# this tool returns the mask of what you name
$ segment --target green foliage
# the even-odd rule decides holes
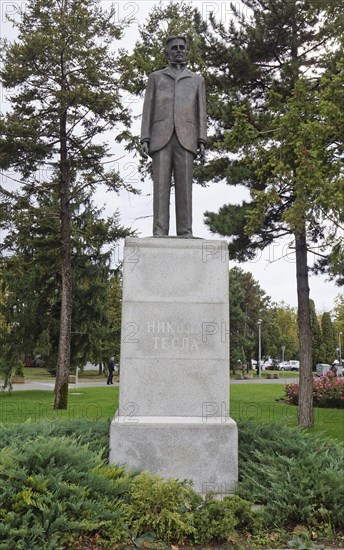
[[[319,321],[316,313],[314,301],[310,299],[310,320],[311,324],[312,346],[312,366],[314,367],[317,363],[324,362],[325,358],[323,361],[321,348],[322,340],[321,329]]]
[[[147,533],[154,533],[157,539],[167,543],[180,542],[187,539],[196,544],[205,544],[215,541],[227,541],[236,537],[236,533],[258,533],[262,526],[262,519],[260,513],[252,511],[252,503],[237,496],[229,496],[221,500],[214,499],[213,495],[209,494],[204,498],[193,491],[187,482],[182,482],[172,479],[164,480],[157,476],[153,477],[145,472],[135,477],[130,486],[129,497],[129,503],[124,505],[124,513],[133,541]]]
[[[335,334],[330,312],[324,312],[321,317],[321,321],[322,343],[321,347],[323,358],[324,358],[322,362],[331,364],[336,357],[336,353],[337,341]]]
[[[128,123],[128,110],[122,108],[114,69],[116,57],[109,47],[122,35],[123,25],[116,23],[115,6],[104,11],[97,0],[71,0],[60,5],[54,0],[30,0],[25,8],[20,8],[20,19],[10,20],[18,30],[17,42],[5,42],[3,52],[4,63],[1,72],[1,78],[6,89],[11,91],[12,110],[0,120],[6,130],[3,135],[3,146],[0,162],[4,169],[14,165],[25,176],[32,176],[35,181],[35,172],[42,161],[48,161],[54,167],[53,155],[59,153],[61,122],[61,112],[66,114],[68,125],[67,144],[68,158],[73,158],[73,168],[71,172],[71,183],[75,185],[77,172],[82,172],[85,178],[83,182],[92,186],[100,182],[108,184],[112,189],[118,189],[120,182],[118,175],[113,169],[106,170],[102,160],[108,149],[107,144],[93,140],[108,129],[114,128],[119,121]],[[43,178],[51,179],[52,173],[42,174]],[[26,182],[27,189],[34,182],[30,180]]]
[[[99,455],[69,438],[61,437],[41,437],[23,443],[14,442],[11,446],[3,448],[0,457],[0,539],[7,542],[0,543],[0,548],[13,548],[24,549],[28,548],[55,549],[62,548],[63,544],[79,533],[90,533],[101,529],[105,538],[109,529],[113,534],[113,524],[120,521],[121,511],[121,501],[127,492],[130,478],[124,475],[123,469],[105,467]],[[119,527],[119,533],[124,530]]]
[[[23,361],[19,360],[18,359],[15,369],[15,375],[20,376],[24,376],[24,365]]]
[[[288,1],[263,2],[243,0],[242,6],[232,5],[234,16],[228,25],[213,17],[206,42],[208,111],[216,130],[209,140],[209,146],[213,153],[206,166],[196,172],[200,182],[225,180],[229,185],[243,185],[250,194],[251,200],[240,205],[226,204],[216,212],[205,212],[205,222],[213,232],[230,237],[229,250],[231,257],[241,261],[252,258],[256,252],[289,233],[297,238],[304,234],[309,250],[314,243],[315,254],[319,259],[314,271],[328,271],[340,284],[343,280],[343,192],[342,154],[343,150],[343,51],[341,41],[342,30],[341,1],[337,0],[329,3]]]
[[[52,421],[42,420],[35,422],[26,422],[16,425],[12,425],[0,424],[0,450],[13,444],[18,445],[21,443],[33,441],[38,437],[47,438],[71,438],[76,441],[81,445],[86,445],[89,449],[101,454],[101,458],[107,458],[109,453],[109,422],[103,420],[95,421],[78,419],[73,421],[67,420]]]
[[[283,302],[279,304],[274,304],[267,315],[270,322],[269,336],[272,332],[272,338],[277,350],[276,356],[271,350],[269,354],[273,357],[280,357],[282,360],[282,346],[285,346],[284,359],[288,360],[297,358],[299,348],[298,337],[297,314],[296,310]],[[273,331],[271,329],[271,327],[275,327]]]
[[[274,423],[278,423],[282,426],[293,427],[297,426],[297,417],[298,409],[287,404],[283,394],[284,384],[232,384],[230,389],[231,395],[231,415],[236,421],[240,423],[248,421],[259,424],[263,423],[267,425]],[[325,409],[317,408],[314,410],[315,420],[315,426],[313,431],[335,441],[339,442],[343,445],[344,437],[343,425],[344,419],[344,411],[339,409]]]
[[[251,202],[239,206],[227,204],[216,213],[206,212],[206,223],[215,232],[233,237],[229,246],[232,256],[240,260],[251,257],[257,248],[263,248],[285,234],[301,235],[304,231],[304,222],[308,222],[307,239],[317,244],[328,235],[322,219],[331,219],[331,224],[337,224],[342,215],[331,194],[330,187],[341,204],[339,163],[341,158],[342,126],[337,120],[341,120],[342,78],[340,63],[335,69],[335,58],[340,59],[339,28],[333,22],[340,4],[336,0],[329,6],[312,2],[301,3],[294,0],[286,3],[282,0],[266,3],[244,0],[242,8],[232,5],[234,17],[228,25],[211,18],[212,33],[207,34],[206,48],[209,71],[206,75],[207,87],[210,92],[208,112],[216,122],[216,132],[209,144],[215,153],[199,177],[201,181],[224,179],[230,185],[243,184],[251,194]],[[330,43],[338,48],[331,59],[323,46]],[[327,62],[331,67],[319,87],[314,84],[320,81]],[[241,9],[247,9],[247,17],[241,17]],[[333,130],[338,139],[333,140]],[[332,237],[338,237],[334,229]]]
[[[240,477],[239,490],[244,499],[238,496],[225,497],[221,502],[208,495],[204,498],[194,492],[188,483],[171,479],[167,480],[144,473],[130,477],[120,468],[106,464],[109,422],[63,421],[29,423],[13,427],[0,427],[0,547],[7,550],[32,548],[47,549],[72,548],[79,537],[95,537],[99,544],[107,546],[130,540],[138,547],[153,540],[169,543],[186,541],[204,546],[213,542],[230,542],[232,548],[239,548],[242,537],[267,543],[267,534],[273,530],[302,524],[311,531],[332,528],[343,529],[342,506],[344,491],[342,476],[344,464],[344,451],[342,446],[299,430],[255,423],[239,423],[239,465]],[[300,545],[290,547],[315,549],[303,528],[303,536],[296,536],[289,542]],[[253,511],[251,501],[264,504],[263,510]]]
[[[0,276],[7,293],[0,303],[0,311],[11,329],[2,335],[3,341],[8,343],[8,352],[17,356],[24,352],[33,355],[41,355],[45,365],[52,374],[56,372],[61,296],[61,269],[59,263],[58,205],[48,193],[39,197],[37,205],[33,206],[22,200],[20,212],[14,207],[12,214],[13,227],[8,233],[4,243],[9,248],[14,246],[16,253],[11,257],[3,258],[0,267]],[[82,367],[92,356],[96,362],[109,356],[115,347],[119,356],[121,294],[118,278],[111,276],[111,254],[119,239],[126,235],[127,231],[120,226],[118,213],[107,219],[102,217],[102,210],[97,208],[89,200],[85,206],[77,203],[82,200],[81,194],[76,201],[70,202],[73,252],[72,267],[74,280],[73,289],[73,325],[71,345],[71,368]],[[119,289],[115,297],[113,291],[116,281]]]
[[[314,435],[293,429],[284,428],[280,425],[261,425],[254,423],[247,423],[239,426],[239,442],[240,476],[239,495],[264,505],[264,515],[268,524],[281,527],[301,524],[311,527],[333,528],[344,529],[342,506],[344,499],[344,482],[343,478],[344,458],[343,446]]]
[[[92,345],[90,349],[89,359],[96,363],[102,361],[107,368],[109,357],[114,356],[116,365],[120,365],[121,317],[121,311],[122,289],[120,276],[116,275],[112,275],[107,281],[102,309],[103,314],[99,321],[93,318],[93,330],[91,336],[91,341]]]
[[[248,534],[258,533],[263,527],[261,514],[252,510],[252,503],[235,495],[226,497],[222,500],[214,500],[210,495],[200,504],[194,515],[194,525],[195,529],[194,540],[196,544],[207,544],[215,540],[220,541],[227,541],[235,539],[237,532]]]
[[[86,534],[98,531],[102,540],[117,541],[130,538],[138,545],[145,540],[156,538],[166,542],[188,539],[197,542],[208,538],[207,532],[212,532],[211,539],[225,540],[237,530],[254,531],[259,523],[249,504],[238,497],[215,501],[209,496],[204,500],[192,490],[189,485],[172,479],[166,480],[143,473],[133,478],[124,474],[123,469],[106,466],[101,456],[108,456],[108,422],[66,421],[49,423],[44,421],[11,427],[0,426],[0,486],[2,493],[0,500],[0,516],[6,525],[0,533],[8,545],[0,548],[23,547],[22,542],[40,548],[60,548],[63,542],[71,540],[72,533]]]
[[[285,345],[285,360],[296,358],[298,353],[298,338],[297,315],[296,311],[283,303],[277,304],[271,303],[270,299],[260,287],[251,274],[236,267],[230,270],[230,281],[229,296],[231,327],[231,336],[230,349],[231,367],[235,370],[238,360],[249,365],[251,358],[258,358],[257,341],[257,322],[259,318],[263,318],[262,329],[262,358],[269,356],[276,359],[281,358],[281,347]]]
[[[341,331],[342,333],[341,337],[343,338],[344,330],[344,294],[342,293],[341,293],[337,295],[335,299],[335,303],[333,311],[334,319],[334,329],[336,334],[339,337]]]
[[[54,370],[58,360],[55,408],[65,408],[67,403],[69,367],[84,363],[91,346],[92,319],[102,324],[104,297],[112,247],[117,239],[128,234],[119,224],[118,213],[114,207],[113,219],[102,219],[92,205],[91,199],[99,184],[116,193],[123,187],[130,191],[135,191],[121,179],[107,141],[101,141],[106,131],[115,131],[114,140],[120,136],[120,125],[128,126],[130,122],[129,110],[123,104],[116,73],[117,57],[113,45],[122,36],[124,23],[118,24],[114,5],[105,10],[98,0],[71,0],[60,2],[53,0],[30,0],[23,6],[18,6],[18,17],[10,19],[17,32],[15,41],[3,41],[0,80],[7,91],[11,108],[0,117],[0,167],[4,170],[12,169],[21,179],[15,191],[0,188],[0,195],[7,207],[1,210],[0,222],[8,232],[2,248],[11,253],[5,256],[3,277],[9,290],[8,318],[15,312],[21,318],[9,347],[27,346],[40,352],[50,370]],[[18,280],[23,282],[23,289],[18,288]]]
[[[299,535],[294,535],[290,541],[288,543],[288,548],[290,548],[300,550],[323,550],[325,545],[321,545],[317,544],[310,540],[308,536],[304,535],[298,536]]]
[[[159,476],[154,477],[144,472],[135,478],[131,484],[129,492],[129,503],[124,506],[125,517],[133,540],[144,534],[154,531],[158,539],[167,542],[175,541],[180,542],[188,536],[192,535],[195,531],[193,524],[193,503],[197,497],[189,486],[173,479],[163,480]]]
[[[242,271],[242,269],[236,267],[230,270],[229,302],[230,306],[231,331],[230,354],[232,368],[236,369],[238,359],[243,363],[250,362],[251,358],[257,357],[257,322],[260,316],[267,311],[269,303],[269,298],[254,279],[251,273]],[[263,326],[262,336],[263,344],[263,351],[266,351],[266,336],[268,333],[268,328]]]

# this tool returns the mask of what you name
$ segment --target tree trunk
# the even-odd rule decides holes
[[[70,170],[67,155],[67,111],[64,110],[60,118],[60,140],[61,144],[60,153],[60,181],[61,235],[61,274],[62,278],[61,299],[60,329],[58,350],[57,369],[55,387],[55,396],[54,409],[66,409],[68,401],[68,388],[71,348],[71,328],[72,306],[72,283],[70,219],[69,204]]]
[[[313,387],[312,364],[312,346],[309,293],[306,234],[305,236],[305,230],[295,237],[296,249],[296,270],[297,284],[298,306],[299,347],[300,365],[299,382],[298,426],[304,428],[310,428],[314,426],[313,407]]]

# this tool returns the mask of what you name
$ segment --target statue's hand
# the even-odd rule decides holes
[[[141,149],[143,156],[147,157],[149,154],[149,143],[150,142],[146,141],[142,143],[141,148]]]
[[[200,158],[202,165],[205,161],[205,146],[203,142],[201,142],[198,144],[199,150],[199,158]]]

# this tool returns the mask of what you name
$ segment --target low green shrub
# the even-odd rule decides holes
[[[152,532],[156,534],[157,539],[168,543],[172,541],[180,542],[194,533],[193,520],[193,513],[194,501],[199,498],[188,485],[173,479],[164,480],[158,476],[152,476],[144,472],[134,478],[129,489],[129,501],[124,507],[124,516],[133,540],[146,533]]]
[[[193,544],[205,545],[209,543],[229,541],[233,548],[239,548],[241,536],[247,536],[252,541],[267,541],[269,532],[302,524],[311,531],[323,529],[344,529],[343,503],[344,499],[344,450],[341,444],[294,428],[249,422],[239,424],[239,496],[227,497],[221,502],[209,495],[204,499],[193,491],[188,483],[171,479],[166,480],[143,473],[129,476],[120,468],[107,465],[109,423],[105,421],[52,421],[43,421],[8,427],[0,425],[0,549],[48,549],[72,548],[79,535],[95,540],[107,547],[123,541],[134,541],[138,547],[144,540],[157,540],[166,543],[187,541]],[[258,512],[252,510],[251,502],[265,506]]]
[[[165,480],[157,476],[152,476],[145,472],[132,479],[129,491],[129,502],[123,506],[125,520],[133,541],[147,534],[154,534],[157,540],[168,543],[175,542],[182,543],[185,539],[197,544],[205,544],[215,541],[227,541],[235,537],[236,532],[247,533],[254,533],[259,531],[262,526],[261,514],[252,510],[252,503],[237,496],[228,496],[221,501],[216,499],[210,494],[205,498],[195,493],[187,482],[182,482],[172,479]]]
[[[194,526],[195,530],[193,538],[196,544],[207,544],[215,540],[220,542],[227,541],[235,538],[237,532],[244,533],[258,533],[262,528],[262,518],[261,514],[252,510],[252,503],[237,496],[227,496],[222,501],[213,499],[210,495],[200,502],[198,508],[194,514]]]
[[[73,421],[67,420],[56,420],[52,421],[42,420],[35,422],[29,421],[22,424],[0,424],[0,450],[5,447],[18,443],[34,440],[39,436],[47,438],[54,437],[70,437],[81,445],[87,444],[88,448],[97,452],[102,451],[102,457],[107,460],[109,453],[109,421],[99,420],[88,420],[78,419]]]
[[[15,370],[15,375],[20,376],[24,376],[24,365],[23,361],[19,360],[18,359]]]
[[[239,469],[240,475],[239,494],[244,498],[248,498],[256,503],[264,504],[264,514],[268,525],[275,525],[280,527],[301,524],[308,526],[320,526],[340,529],[344,528],[343,504],[344,500],[344,450],[341,444],[292,428],[287,428],[280,425],[266,425],[255,423],[244,423],[239,426]]]
[[[0,542],[0,548],[8,550],[26,550],[30,548],[46,550],[63,548],[66,542],[76,537],[78,533],[88,533],[101,530],[103,537],[112,536],[117,523],[116,539],[125,536],[125,529],[121,521],[121,507],[123,498],[128,494],[130,478],[122,469],[104,465],[100,455],[67,437],[37,437],[22,444],[17,441],[11,446],[3,448],[0,454]]]

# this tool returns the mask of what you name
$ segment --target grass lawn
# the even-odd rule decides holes
[[[46,381],[53,382],[56,378],[50,374],[45,368],[38,368],[30,367],[28,368],[24,368],[24,374],[28,382],[33,381]],[[90,380],[92,381],[97,380],[101,381],[105,379],[105,374],[99,375],[98,370],[86,370],[82,372],[79,371],[79,379],[85,381]]]
[[[298,378],[299,376],[299,372],[295,371],[288,371],[270,370],[264,370],[266,371],[262,371],[262,378],[267,378],[267,375],[271,375],[278,374],[280,378]]]
[[[0,394],[0,422],[7,423],[11,422],[22,423],[30,419],[34,421],[42,419],[50,420],[83,418],[90,420],[112,418],[118,407],[118,387],[103,387],[70,389],[69,396],[69,405],[67,411],[60,410],[56,411],[52,409],[54,396],[52,391],[13,391],[10,395],[7,391]],[[288,426],[297,426],[297,407],[292,406],[276,401],[284,396],[284,384],[250,384],[236,384],[231,386],[231,416],[236,420],[253,420],[269,423],[280,422]],[[315,409],[315,431],[322,432],[328,436],[344,441],[344,409]]]
[[[271,375],[278,374],[280,378],[298,378],[299,374],[297,371],[291,371],[265,370],[261,372],[262,378],[267,378],[267,375]],[[230,374],[230,379],[234,378],[239,374],[241,374],[241,371],[237,370],[235,374],[231,371]],[[256,370],[250,370],[249,372],[251,375],[252,373],[254,378],[258,378],[258,375]]]
[[[21,423],[31,419],[32,421],[41,420],[55,420],[64,419],[73,420],[79,418],[91,420],[112,418],[118,407],[118,387],[106,386],[102,387],[73,389],[69,389],[68,410],[53,410],[54,394],[52,391],[31,390],[25,391],[13,391],[12,393],[4,392],[0,394],[0,422],[6,423],[10,422]]]
[[[284,397],[284,384],[233,384],[230,389],[231,396],[230,405],[230,411],[231,415],[236,421],[243,420],[255,420],[261,422],[281,422],[288,426],[297,426],[297,407],[276,401]],[[315,431],[322,432],[328,436],[344,441],[344,409],[332,409],[314,408],[315,426]]]
[[[268,374],[272,375],[277,374],[278,374],[280,378],[298,378],[300,374],[296,371],[280,370],[263,370],[262,373],[262,378],[267,378]],[[249,374],[253,374],[253,378],[259,378],[259,377],[256,370],[251,370],[250,369]],[[236,371],[235,374],[231,371],[230,374],[230,378],[234,378],[239,374],[241,374],[241,371]]]

